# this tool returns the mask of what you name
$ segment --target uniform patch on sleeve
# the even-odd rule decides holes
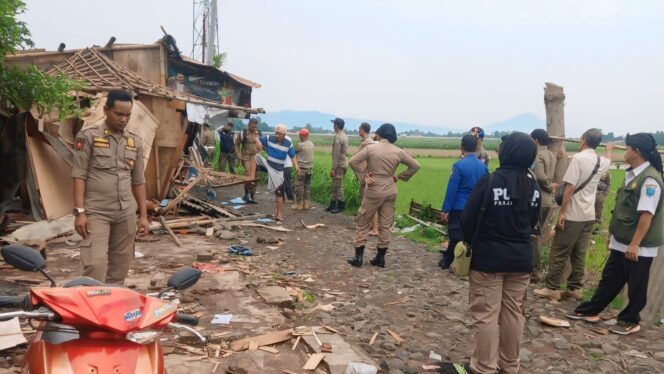
[[[75,149],[78,151],[82,151],[84,148],[85,141],[84,138],[76,138],[75,143]]]
[[[658,185],[654,184],[647,184],[645,185],[646,189],[646,196],[649,197],[649,198],[654,196],[657,190]]]

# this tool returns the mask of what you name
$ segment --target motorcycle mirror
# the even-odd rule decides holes
[[[171,289],[183,290],[192,286],[198,281],[202,273],[200,270],[193,268],[187,268],[179,270],[168,279],[167,286]]]
[[[23,245],[9,245],[1,248],[1,252],[4,259],[7,263],[18,269],[25,271],[38,271],[43,270],[46,266],[46,261],[37,250]]]

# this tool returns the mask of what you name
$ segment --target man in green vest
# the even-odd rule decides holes
[[[617,324],[609,330],[620,335],[627,335],[640,331],[640,313],[647,304],[647,297],[650,268],[659,246],[664,245],[664,218],[662,212],[662,189],[664,185],[662,174],[662,159],[656,148],[656,142],[651,134],[637,133],[626,137],[627,150],[624,157],[629,166],[623,187],[619,190],[609,230],[611,235],[609,245],[610,253],[596,291],[591,300],[580,304],[569,318],[591,322],[599,322],[598,315],[621,291],[627,282],[629,303],[620,313],[617,318]]]

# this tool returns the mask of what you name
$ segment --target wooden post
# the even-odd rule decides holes
[[[544,92],[544,99],[546,114],[546,119],[547,131],[549,135],[561,138],[565,138],[565,123],[564,116],[565,96],[563,87],[549,82],[545,82]],[[556,204],[551,210],[548,220],[541,226],[544,233],[541,245],[550,245],[552,242],[552,236],[548,236],[556,222],[558,217],[559,208]],[[558,158],[554,174],[554,182],[560,184],[569,164],[569,159],[565,156]],[[548,147],[553,153],[557,155],[559,150],[564,150],[565,145],[563,141],[559,140],[552,140]],[[571,265],[569,259],[563,271],[563,279],[567,279],[571,271]]]
[[[561,137],[565,138],[565,127],[564,114],[565,96],[563,87],[546,81],[544,89],[545,93],[544,98],[546,114],[546,119],[547,131],[549,135]],[[554,153],[561,147],[562,143],[561,141],[554,141],[549,145],[549,149]]]
[[[565,138],[565,123],[564,116],[565,96],[563,87],[546,81],[544,89],[545,93],[544,98],[546,114],[546,119],[547,131],[550,136]],[[560,183],[569,163],[565,157],[558,159],[553,180],[557,183]],[[565,144],[560,140],[554,140],[549,144],[549,148],[555,155],[561,148],[564,150]]]
[[[641,314],[641,318],[649,323],[661,321],[664,317],[664,270],[664,246],[660,246],[658,252],[658,256],[654,258],[651,267],[648,287],[647,304],[645,308]]]

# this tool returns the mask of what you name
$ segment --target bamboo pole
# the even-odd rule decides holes
[[[554,140],[557,140],[566,142],[579,143],[579,139],[561,137],[555,136],[550,136],[548,137]],[[612,145],[615,149],[626,150],[627,148],[626,146],[617,144]],[[606,147],[608,143],[600,143],[599,146],[602,147]],[[657,149],[660,154],[664,154],[664,150]]]
[[[163,216],[159,216],[160,221],[162,226],[174,240],[178,247],[182,247],[183,245],[181,241],[179,240],[172,230],[168,225],[164,217]]]

